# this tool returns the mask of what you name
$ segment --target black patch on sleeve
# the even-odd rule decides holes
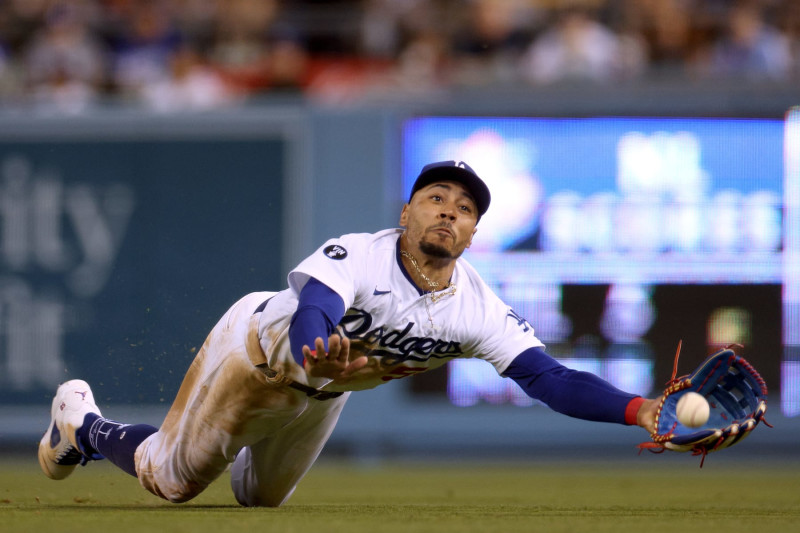
[[[338,245],[331,245],[324,248],[323,253],[329,258],[335,260],[341,260],[347,257],[348,253],[342,246]]]

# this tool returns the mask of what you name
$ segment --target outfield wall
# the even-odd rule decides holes
[[[780,118],[797,99],[793,88],[736,86],[721,93],[714,88],[659,85],[590,92],[570,87],[527,94],[512,92],[451,95],[442,101],[422,102],[412,100],[331,106],[296,101],[262,102],[249,108],[198,115],[153,116],[128,109],[102,109],[80,117],[36,116],[26,112],[5,111],[0,118],[0,423],[0,442],[34,442],[46,422],[49,402],[56,383],[76,376],[90,381],[107,415],[159,423],[204,335],[230,303],[246,292],[282,288],[289,268],[332,235],[395,226],[402,202],[403,120],[423,115],[524,116],[691,116]],[[419,386],[405,381],[354,395],[331,441],[330,450],[366,458],[405,453],[423,444],[431,455],[505,448],[525,453],[529,444],[560,450],[589,430],[609,440],[616,438],[618,428],[578,423],[553,416],[540,406],[486,405],[455,407],[447,399],[442,373]],[[782,451],[798,441],[800,423],[775,409],[781,427],[756,437]],[[627,451],[632,429],[624,430],[623,445]],[[774,397],[775,407],[786,399]]]

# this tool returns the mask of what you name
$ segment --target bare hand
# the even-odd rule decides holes
[[[362,356],[353,361],[349,361],[350,347],[350,340],[346,337],[342,338],[337,334],[332,334],[328,340],[328,349],[326,353],[323,339],[318,336],[315,340],[315,349],[314,353],[308,345],[304,345],[302,349],[305,360],[306,371],[309,376],[336,379],[347,378],[367,364],[367,358]]]
[[[648,399],[641,405],[637,415],[637,425],[643,428],[650,433],[655,432],[655,423],[657,410],[661,401],[661,397],[654,399]]]

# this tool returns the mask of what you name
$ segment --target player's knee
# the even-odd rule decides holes
[[[245,495],[236,494],[236,498],[239,504],[246,507],[263,507],[276,508],[281,506],[289,498],[285,496],[279,498],[274,497],[255,495],[251,494]]]
[[[205,489],[207,485],[202,485],[197,483],[189,482],[180,484],[172,483],[167,486],[155,484],[142,484],[146,489],[159,497],[172,503],[184,503],[191,500],[197,496]]]
[[[184,503],[193,499],[203,491],[205,487],[199,487],[193,485],[186,487],[182,490],[169,494],[167,498],[169,502],[176,503]]]
[[[256,484],[246,484],[243,478],[237,475],[237,470],[235,466],[232,470],[231,487],[236,500],[241,505],[247,507],[279,507],[286,501],[293,491],[285,491],[264,490]]]

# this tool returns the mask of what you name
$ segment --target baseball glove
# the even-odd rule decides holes
[[[643,443],[639,447],[656,452],[668,450],[683,452],[691,451],[695,455],[702,455],[701,468],[707,453],[729,447],[741,441],[761,422],[771,427],[764,419],[766,410],[767,388],[765,381],[752,366],[729,347],[709,357],[688,376],[675,378],[681,346],[679,342],[675,359],[672,376],[663,394],[656,414],[655,429],[651,434],[652,442]],[[710,414],[707,422],[701,427],[690,428],[679,422],[676,413],[677,401],[688,392],[697,392],[709,402]]]

